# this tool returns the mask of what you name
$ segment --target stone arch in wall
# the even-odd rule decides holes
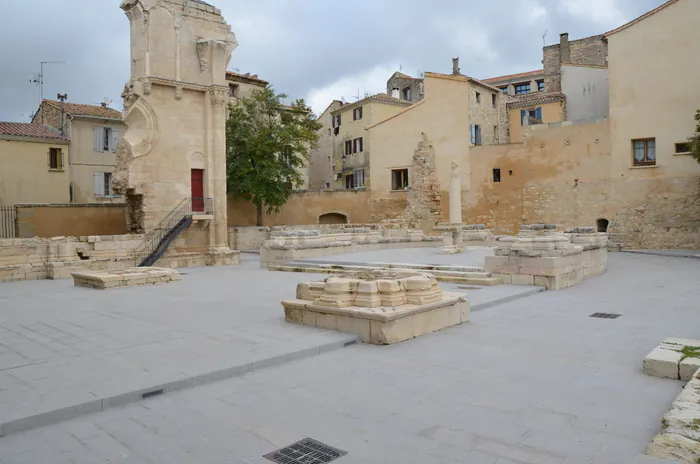
[[[604,218],[598,218],[596,222],[597,232],[607,232],[608,230],[609,224],[609,220],[608,220]]]
[[[204,170],[206,168],[204,156],[201,152],[195,152],[190,155],[190,169],[200,169]]]
[[[328,213],[325,213],[319,216],[318,223],[322,225],[341,224],[348,224],[348,217],[346,214],[338,212],[332,212]]]

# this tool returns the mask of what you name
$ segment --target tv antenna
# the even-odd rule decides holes
[[[543,47],[547,46],[546,45],[546,37],[548,30],[545,30],[545,31],[542,37],[543,43]]]
[[[359,90],[360,90],[358,87],[357,91],[357,95],[352,97],[359,101],[360,99],[360,94]]]
[[[44,64],[60,64],[67,63],[64,61],[40,61],[40,73],[38,74],[35,73],[33,79],[30,79],[30,83],[37,85],[39,85],[40,89],[41,102],[43,102],[44,96]]]

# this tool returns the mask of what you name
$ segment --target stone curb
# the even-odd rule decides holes
[[[151,386],[131,391],[79,403],[0,423],[0,437],[32,429],[65,421],[84,415],[99,412],[115,407],[137,402],[150,397],[161,396],[166,393],[192,388],[209,383],[229,379],[246,373],[277,366],[292,361],[308,358],[352,345],[361,343],[361,337],[349,334],[344,339],[323,344],[314,347],[257,360],[239,365]]]
[[[486,309],[503,304],[533,295],[539,293],[546,291],[546,287],[535,287],[525,292],[519,293],[512,295],[504,297],[483,303],[471,306],[471,310],[472,312]]]
[[[683,252],[679,253],[669,253],[662,250],[628,250],[622,249],[618,251],[625,253],[638,254],[659,256],[675,258],[681,258],[700,259],[700,251],[688,250],[687,253]]]

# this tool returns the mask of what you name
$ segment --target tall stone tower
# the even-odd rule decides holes
[[[131,23],[131,77],[124,91],[124,122],[128,127],[120,143],[113,185],[114,190],[126,196],[132,232],[150,233],[163,226],[162,220],[188,209],[197,221],[185,233],[188,252],[204,252],[210,256],[207,265],[236,261],[236,256],[227,246],[225,105],[228,101],[228,87],[225,80],[226,69],[238,41],[218,9],[200,0],[123,0],[121,6]]]

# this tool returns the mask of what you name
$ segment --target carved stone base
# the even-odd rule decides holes
[[[457,254],[461,253],[465,251],[465,249],[463,246],[451,245],[446,245],[441,247],[438,253],[441,254]]]
[[[207,253],[207,266],[213,266],[228,265],[239,264],[240,260],[240,251],[231,249],[227,247],[216,247],[218,248],[211,247]]]

